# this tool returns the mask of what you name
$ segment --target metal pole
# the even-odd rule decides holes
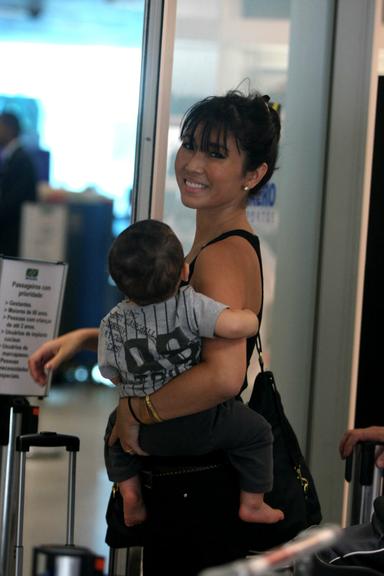
[[[373,485],[373,493],[377,496],[379,496],[383,494],[383,473],[384,473],[383,469],[379,468],[375,465],[375,466],[372,485]],[[377,458],[379,450],[383,447],[381,445],[377,445],[375,448],[375,459]]]
[[[75,493],[76,485],[75,487],[76,477],[76,452],[69,451],[68,484],[67,512],[67,537],[66,541],[67,545],[74,545],[74,529],[75,507]]]
[[[22,576],[23,556],[23,531],[24,509],[25,480],[26,452],[20,452],[19,484],[18,489],[18,500],[17,527],[15,551],[15,576]]]
[[[361,488],[361,499],[360,503],[359,524],[362,524],[370,522],[373,509],[373,492],[372,485],[367,486],[363,485]]]
[[[12,497],[14,473],[15,449],[15,441],[17,434],[17,429],[20,424],[22,416],[20,413],[16,413],[13,407],[10,408],[9,435],[9,439],[4,474],[4,479],[3,504],[1,524],[0,557],[0,576],[9,576],[10,541],[12,520]]]

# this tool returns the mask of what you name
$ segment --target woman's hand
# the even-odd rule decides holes
[[[340,454],[343,459],[347,458],[352,452],[355,445],[361,441],[384,442],[384,427],[376,426],[370,426],[372,427],[352,429],[345,432],[340,443],[339,448]],[[384,468],[384,446],[378,449],[376,457],[376,465],[381,468]]]
[[[148,455],[140,447],[138,442],[139,432],[139,424],[134,420],[129,410],[127,398],[121,398],[117,408],[116,419],[116,423],[112,430],[111,434],[108,440],[109,447],[111,446],[118,440],[119,440],[124,451],[128,453],[134,453],[143,456]]]
[[[64,362],[70,359],[77,353],[83,349],[97,350],[98,329],[91,328],[89,329],[81,329],[70,332],[59,337],[46,342],[41,346],[29,357],[28,362],[29,371],[33,379],[42,386],[46,386],[48,379],[48,373],[58,368]]]

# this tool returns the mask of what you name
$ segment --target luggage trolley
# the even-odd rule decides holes
[[[345,480],[350,483],[352,488],[351,507],[349,523],[353,525],[370,522],[374,509],[373,504],[376,498],[383,494],[383,470],[379,469],[375,464],[376,454],[378,449],[383,443],[367,441],[357,443],[352,454],[346,459],[345,476]]]
[[[95,555],[87,548],[75,546],[74,541],[75,497],[76,469],[76,454],[79,450],[80,442],[78,437],[50,432],[42,432],[38,434],[30,434],[17,437],[16,442],[16,450],[19,454],[18,504],[17,513],[17,522],[15,552],[15,576],[22,576],[23,558],[23,530],[26,463],[26,454],[32,446],[45,447],[65,447],[69,454],[68,477],[66,540],[65,545],[48,544],[36,547],[33,552],[33,576],[42,576],[48,573],[53,576],[61,576],[61,574],[71,574],[71,576],[103,576],[104,564],[104,558]]]

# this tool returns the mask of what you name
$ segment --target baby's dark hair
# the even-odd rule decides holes
[[[262,179],[249,193],[256,193],[271,178],[276,166],[281,128],[279,113],[269,101],[269,97],[256,92],[245,95],[239,91],[235,90],[227,92],[224,96],[214,96],[203,99],[192,106],[185,114],[182,120],[181,131],[181,139],[188,138],[193,139],[197,128],[201,131],[199,144],[202,150],[207,151],[212,138],[213,131],[216,141],[226,145],[228,135],[232,135],[235,139],[237,147],[245,153],[244,172],[255,170],[264,162],[268,165],[268,170]]]
[[[166,224],[156,220],[150,219],[134,223],[117,236],[112,245],[109,254],[109,268],[110,274],[120,291],[137,304],[144,305],[163,301],[172,296],[177,289],[184,262],[184,255],[181,243],[170,227]]]

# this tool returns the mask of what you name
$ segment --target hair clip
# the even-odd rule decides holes
[[[281,109],[281,105],[279,103],[275,102],[272,102],[268,105],[279,114],[280,114]]]
[[[262,98],[264,101],[268,109],[268,110],[272,109],[279,114],[281,109],[281,105],[279,103],[275,102],[271,102],[270,96],[268,95],[263,95]]]

